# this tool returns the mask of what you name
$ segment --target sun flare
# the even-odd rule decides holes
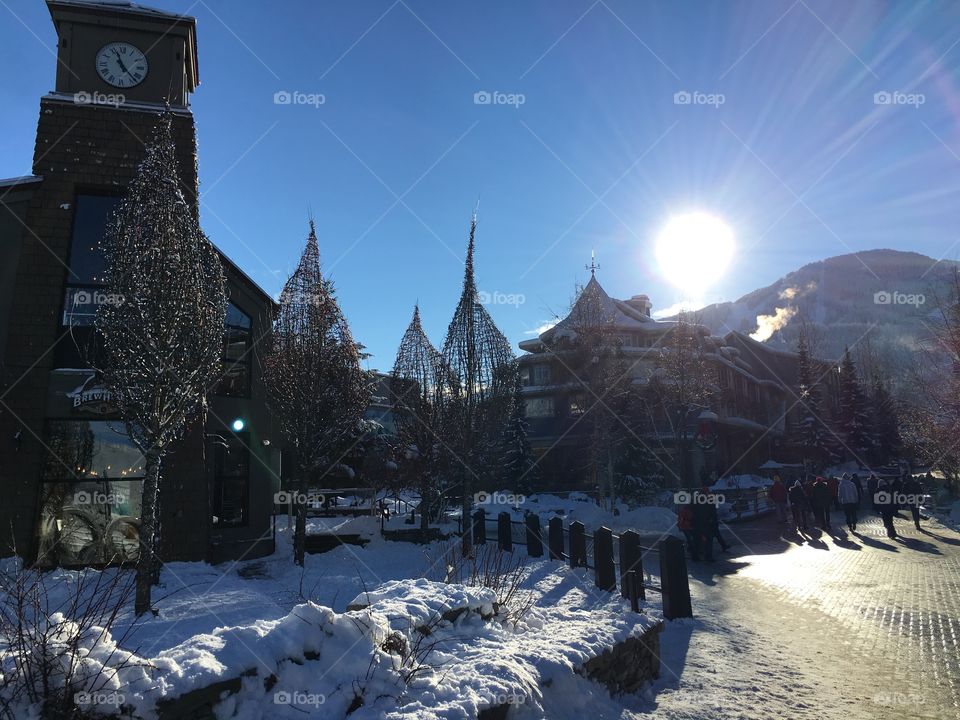
[[[734,252],[734,234],[730,227],[720,218],[704,212],[689,212],[672,217],[659,232],[656,243],[656,255],[660,270],[665,279],[689,296],[701,297],[704,290],[721,279],[727,270]]]

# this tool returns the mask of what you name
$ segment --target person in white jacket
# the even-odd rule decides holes
[[[851,480],[849,476],[845,475],[840,479],[837,492],[839,501],[845,514],[846,522],[848,529],[852,532],[856,532],[857,520],[857,510],[859,497],[855,483]]]

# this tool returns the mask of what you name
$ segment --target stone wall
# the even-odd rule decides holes
[[[606,686],[612,694],[636,692],[645,684],[659,677],[660,665],[660,635],[664,624],[660,622],[640,636],[630,638],[586,662],[578,669],[579,673]]]

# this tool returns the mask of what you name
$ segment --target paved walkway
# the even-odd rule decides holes
[[[840,529],[842,513],[834,513],[834,535],[815,533],[806,539],[782,529],[772,517],[725,529],[740,542],[713,564],[690,563],[695,620],[671,623],[664,637],[663,669],[652,708],[645,707],[636,715],[672,718],[844,718],[939,718],[960,719],[960,534],[931,521],[919,533],[908,520],[896,521],[902,540],[888,540],[878,517],[864,518],[853,536]]]

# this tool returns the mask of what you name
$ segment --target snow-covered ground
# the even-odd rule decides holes
[[[482,494],[483,501],[474,506],[485,509],[488,518],[495,518],[501,512],[509,512],[513,521],[522,521],[529,512],[539,516],[544,533],[550,518],[561,517],[566,528],[573,521],[583,522],[589,532],[605,526],[616,533],[633,530],[644,536],[663,536],[669,534],[682,535],[676,527],[676,513],[669,508],[656,506],[632,506],[619,501],[612,510],[600,507],[593,498],[585,493],[573,492],[563,496],[545,493],[531,495],[526,497],[504,490]]]
[[[371,537],[367,547],[345,546],[321,555],[308,555],[304,570],[293,566],[290,534],[281,524],[277,553],[264,559],[213,566],[202,563],[168,563],[154,592],[157,615],[136,622],[126,606],[109,634],[92,627],[84,636],[84,677],[99,677],[99,686],[85,688],[109,697],[97,710],[115,710],[119,702],[138,709],[138,716],[148,717],[158,700],[175,698],[186,692],[246,673],[239,693],[232,693],[216,709],[221,718],[344,717],[351,707],[350,718],[476,718],[477,709],[509,702],[518,717],[581,717],[592,696],[613,703],[604,687],[574,676],[574,668],[618,642],[651,627],[659,613],[654,604],[646,614],[633,614],[619,596],[597,591],[590,570],[572,570],[561,563],[542,560],[527,563],[517,606],[529,596],[532,606],[518,621],[504,621],[505,607],[493,617],[496,594],[490,589],[437,582],[450,572],[448,546],[389,542],[379,538],[374,518],[310,519],[313,531],[357,532]],[[78,572],[57,569],[45,576],[53,605],[68,596],[78,583]],[[101,670],[122,661],[127,665],[114,676]],[[15,564],[8,560],[2,570],[12,573]],[[120,649],[113,643],[129,630]]]

